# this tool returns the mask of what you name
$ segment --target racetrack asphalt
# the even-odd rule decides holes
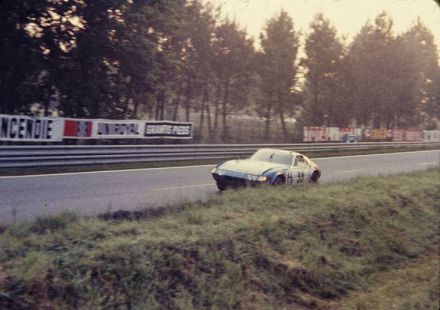
[[[67,211],[83,214],[90,215],[123,209],[130,210],[150,207],[165,206],[188,201],[203,201],[219,193],[211,176],[212,165],[200,166],[155,168],[94,172],[69,173],[50,175],[43,175],[0,177],[0,224],[29,221],[38,217],[57,214]],[[385,175],[434,168],[439,169],[440,150],[425,151],[319,158],[314,160],[320,165],[322,172],[321,183],[346,181],[358,176],[369,175]]]

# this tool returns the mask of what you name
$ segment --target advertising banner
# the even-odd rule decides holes
[[[362,128],[357,128],[351,127],[349,128],[339,128],[339,139],[337,140],[341,141],[345,135],[352,135],[357,137],[360,141],[362,137]]]
[[[324,142],[328,141],[328,133],[329,129],[326,127],[306,127],[308,126],[304,127],[304,142]]]
[[[393,132],[393,137],[392,141],[395,142],[404,142],[406,137],[406,130],[402,129],[394,129]]]
[[[154,122],[146,122],[145,125],[144,136],[148,138],[176,138],[187,139],[192,138],[192,123],[182,122],[180,123],[164,121],[158,121]]]
[[[12,115],[0,114],[0,141],[9,141],[32,142],[57,142],[62,141],[63,131],[63,119],[47,117],[37,117],[17,115]]]
[[[424,141],[431,142],[440,142],[440,130],[428,130],[430,131],[425,130],[423,131],[424,135]]]
[[[410,142],[419,142],[423,141],[424,135],[422,130],[414,129],[410,129],[406,131],[406,137],[405,141]]]
[[[304,142],[336,142],[341,141],[342,137],[347,134],[354,135],[360,138],[362,135],[362,128],[350,128],[328,127],[312,127],[304,126]]]
[[[15,115],[0,114],[0,141],[44,142],[59,142],[65,139],[149,139],[154,138],[191,139],[193,134],[193,124],[189,122],[155,121],[135,120],[82,119],[45,117],[38,117]]]
[[[142,131],[143,131],[144,123],[143,121],[133,120],[103,120],[94,120],[93,128],[92,133],[92,138],[99,139],[113,139],[136,138],[143,138]]]
[[[72,138],[83,139],[92,138],[93,122],[93,120],[77,119],[65,119],[64,122],[64,138]]]
[[[365,134],[367,140],[370,141],[379,141],[377,142],[383,141],[387,141],[392,139],[392,130],[381,128],[377,129],[366,129]]]
[[[65,119],[64,126],[64,138],[69,139],[142,139],[161,138],[184,139],[188,139],[192,138],[192,123],[184,122],[158,121],[128,120],[89,119]]]

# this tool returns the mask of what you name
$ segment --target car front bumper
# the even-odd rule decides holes
[[[245,176],[241,177],[233,176],[225,175],[227,174],[220,175],[216,173],[213,173],[212,175],[216,182],[227,186],[234,187],[239,187],[254,186],[267,183],[266,181],[250,180]]]

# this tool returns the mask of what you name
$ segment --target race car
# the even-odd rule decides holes
[[[249,185],[253,186],[264,183],[274,185],[279,185],[283,184],[296,185],[308,182],[316,183],[321,175],[321,171],[318,165],[310,159],[304,155],[296,152],[284,150],[264,148],[257,151],[249,158],[242,160],[231,160],[217,165],[212,171],[212,175],[215,180],[219,190],[223,191],[229,187],[235,188],[242,187]]]

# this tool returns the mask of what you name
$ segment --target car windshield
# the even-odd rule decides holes
[[[273,150],[260,150],[258,151],[252,155],[250,159],[255,160],[270,162],[272,162],[285,165],[291,165],[292,163],[293,155],[288,153],[281,152],[277,152]]]

